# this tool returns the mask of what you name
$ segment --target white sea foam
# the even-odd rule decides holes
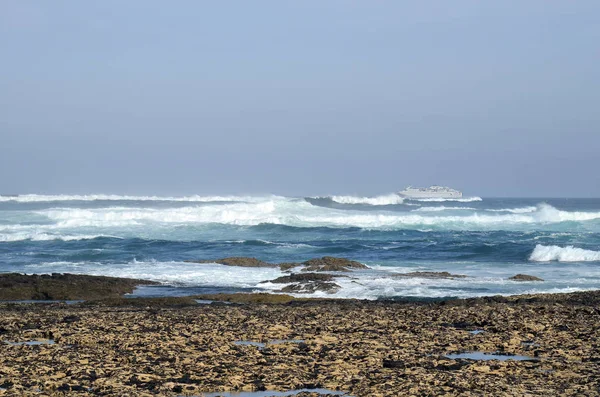
[[[473,202],[482,201],[481,197],[474,196],[474,197],[452,198],[407,198],[405,199],[413,201],[432,202],[444,202],[448,201],[463,202]]]
[[[53,228],[108,227],[137,226],[156,223],[181,225],[190,224],[208,224],[212,223],[249,226],[267,223],[303,227],[351,227],[392,229],[409,227],[472,228],[509,228],[516,225],[551,224],[563,222],[581,222],[600,219],[600,212],[575,212],[559,210],[547,204],[540,204],[534,212],[511,214],[476,213],[461,215],[434,215],[413,212],[405,213],[386,211],[371,212],[336,209],[314,206],[303,200],[271,200],[257,203],[233,203],[171,208],[142,208],[114,207],[89,209],[71,208],[58,208],[36,211],[36,215],[42,215],[55,222]]]
[[[495,209],[487,209],[484,211],[493,212],[505,212],[517,214],[534,212],[539,208],[535,206],[529,206],[527,207],[519,208],[515,208]]]
[[[417,209],[411,210],[411,212],[438,212],[454,210],[477,210],[476,208],[468,207],[453,207],[439,206],[437,207],[421,207]]]
[[[212,286],[242,288],[259,288],[261,281],[273,279],[285,274],[277,268],[266,267],[262,268],[253,268],[235,267],[209,263],[201,264],[172,261],[156,261],[152,260],[142,261],[134,260],[126,263],[112,264],[105,264],[98,262],[47,262],[25,266],[27,270],[31,270],[36,273],[43,272],[65,272],[79,274],[85,274],[144,279],[170,284],[189,286]]]
[[[404,200],[402,197],[396,194],[389,194],[373,197],[347,196],[331,196],[332,201],[343,204],[357,204],[380,205],[391,205],[402,204]]]
[[[530,256],[529,260],[539,262],[559,261],[560,262],[577,262],[596,261],[600,261],[600,251],[588,250],[571,246],[562,247],[553,245],[551,246],[546,246],[538,244]]]
[[[28,240],[33,241],[50,241],[54,240],[69,241],[86,240],[98,238],[103,237],[113,237],[115,236],[99,235],[60,235],[50,234],[41,232],[31,232],[33,233],[21,232],[23,233],[5,234],[0,234],[0,242],[12,242]]]
[[[73,201],[164,201],[187,202],[253,202],[265,200],[265,197],[257,196],[202,196],[198,195],[186,196],[174,196],[170,197],[162,196],[142,196],[120,195],[95,194],[85,195],[49,195],[27,194],[26,195],[4,196],[0,196],[0,202],[44,202]],[[284,198],[277,196],[266,196],[267,199]]]

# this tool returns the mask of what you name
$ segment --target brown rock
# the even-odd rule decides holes
[[[228,257],[224,258],[211,260],[189,260],[183,261],[189,263],[198,263],[202,264],[207,263],[216,263],[228,266],[251,267],[275,267],[278,265],[271,264],[255,258],[249,257]]]
[[[334,271],[340,271],[345,272],[349,271],[353,269],[367,269],[367,266],[359,262],[350,260],[343,258],[325,256],[325,257],[313,259],[303,262],[304,267],[303,271],[317,272]]]
[[[315,282],[301,283],[297,283],[289,285],[281,289],[280,292],[293,293],[313,293],[319,291],[325,292],[331,294],[338,292],[342,288],[337,284],[332,282],[314,281]]]
[[[544,281],[544,280],[538,277],[524,274],[517,274],[517,275],[510,277],[509,280],[518,281]]]
[[[340,276],[335,276],[330,274],[318,273],[297,273],[287,276],[279,277],[273,280],[265,281],[263,283],[267,282],[276,283],[285,283],[283,284],[292,283],[304,283],[318,281],[324,281],[328,282]]]
[[[15,273],[0,274],[0,300],[62,300],[95,299],[120,296],[126,293],[130,293],[139,285],[153,285],[158,283],[146,280],[84,275],[54,273],[50,275],[26,275]]]

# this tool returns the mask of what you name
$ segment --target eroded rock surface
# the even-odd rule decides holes
[[[291,284],[282,288],[279,292],[290,293],[302,293],[311,294],[317,292],[325,292],[331,294],[338,292],[342,288],[337,284],[332,282],[318,281],[314,281],[310,282],[297,283]]]
[[[339,258],[335,257],[325,256],[326,257],[312,259],[302,263],[304,266],[303,271],[312,272],[320,272],[335,271],[346,272],[357,269],[367,269],[367,266],[359,262],[350,260],[343,258]]]
[[[0,300],[65,300],[96,299],[108,297],[117,297],[127,293],[131,293],[137,285],[153,285],[158,283],[146,280],[84,275],[54,273],[50,275],[26,275],[15,273],[0,274]]]
[[[294,282],[302,283],[318,281],[322,282],[324,281],[326,282],[334,280],[337,277],[345,277],[324,273],[297,273],[286,276],[279,277],[273,280],[266,281],[264,282],[277,283],[296,283]]]
[[[377,396],[598,396],[600,383],[600,291],[569,294],[535,295],[458,300],[435,303],[410,303],[347,301],[290,301],[284,304],[204,305],[180,307],[132,305],[26,305],[0,304],[1,336],[2,341],[20,342],[52,337],[56,344],[32,346],[0,344],[0,386],[4,395],[17,396],[61,395],[148,396],[196,396],[203,392],[235,390],[293,390],[318,387],[347,391],[356,397]],[[540,361],[494,361],[453,360],[444,356],[455,351],[500,352],[533,356]],[[292,339],[304,342],[268,345],[265,349],[235,344],[245,340],[261,342]],[[483,328],[485,332],[473,336],[467,330],[471,327]],[[536,346],[524,345],[523,341],[534,341]]]

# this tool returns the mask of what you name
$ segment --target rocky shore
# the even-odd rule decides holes
[[[0,304],[0,396],[100,395],[109,396],[199,396],[203,392],[224,392],[230,390],[289,390],[319,388],[342,391],[354,396],[600,396],[600,291],[568,294],[481,298],[430,303],[410,302],[331,300],[300,300],[290,297],[277,299],[224,296],[201,297],[246,303],[197,304],[193,298],[131,299],[115,298],[74,304]],[[500,353],[496,360],[450,359],[448,354],[464,352]],[[310,282],[328,282],[325,277],[310,275]],[[502,360],[513,354],[524,356],[525,360]],[[319,394],[304,392],[302,396],[315,396]]]

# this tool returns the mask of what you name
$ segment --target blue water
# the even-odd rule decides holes
[[[403,200],[394,194],[371,198],[344,196],[313,198],[271,196],[257,197],[210,197],[42,196],[0,196],[0,272],[46,273],[63,272],[146,278],[162,282],[164,286],[140,288],[136,295],[180,295],[209,292],[276,290],[280,285],[259,283],[283,275],[279,270],[271,268],[255,269],[184,263],[188,259],[211,259],[229,256],[252,256],[270,262],[300,261],[325,255],[347,257],[367,264],[372,269],[352,273],[353,278],[337,280],[343,288],[333,296],[374,299],[380,297],[459,297],[542,292],[562,292],[596,289],[600,286],[600,199],[508,199],[476,198],[440,202]],[[463,279],[426,279],[394,277],[394,274],[414,271],[443,271],[470,276]],[[514,282],[506,279],[519,272],[542,277],[546,282]]]

